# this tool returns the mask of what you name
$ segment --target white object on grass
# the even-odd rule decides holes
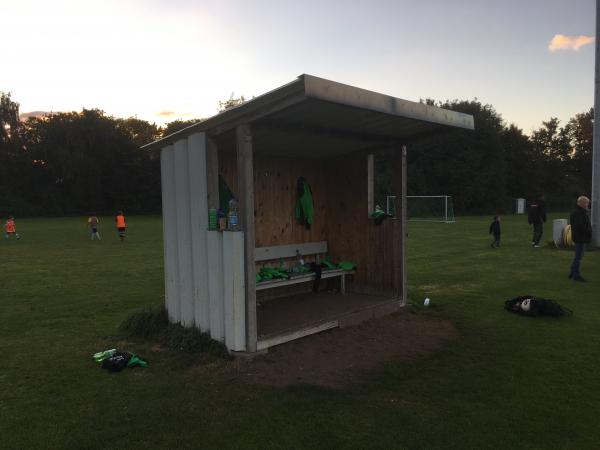
[[[425,298],[423,305],[426,306],[428,306],[430,304],[430,300],[429,298]]]

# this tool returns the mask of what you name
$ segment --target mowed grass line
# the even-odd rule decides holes
[[[491,217],[459,217],[456,224],[409,223],[409,296],[414,314],[429,314],[447,318],[455,323],[462,335],[435,354],[409,362],[390,362],[354,386],[335,390],[303,385],[280,389],[242,385],[239,381],[192,370],[194,356],[172,352],[153,353],[148,342],[120,343],[116,326],[137,308],[163,303],[161,221],[155,217],[130,217],[127,242],[119,243],[110,218],[101,218],[102,242],[90,242],[84,218],[16,220],[22,241],[1,241],[0,315],[0,448],[430,448],[570,448],[575,449],[596,448],[600,433],[596,425],[600,402],[600,251],[586,253],[581,271],[592,282],[577,284],[566,279],[573,252],[530,247],[531,230],[523,216],[502,217],[503,236],[501,249],[491,249],[487,230]],[[528,293],[555,299],[576,313],[567,319],[529,319],[504,312],[503,300]],[[94,365],[89,355],[108,346],[123,345],[151,359],[151,368],[109,375]],[[546,224],[544,242],[551,240],[551,224]],[[420,306],[426,295],[432,299],[430,309]]]

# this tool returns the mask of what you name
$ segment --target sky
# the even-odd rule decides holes
[[[177,119],[207,118],[217,113],[218,103],[234,95],[252,98],[289,82],[304,73],[414,101],[424,98],[473,100],[492,105],[508,124],[514,123],[528,134],[553,116],[562,122],[594,106],[595,0],[302,0],[51,0],[0,0],[0,35],[3,49],[0,58],[0,90],[20,104],[21,113],[36,111],[79,111],[83,108],[98,108],[116,117],[136,117],[161,124]]]

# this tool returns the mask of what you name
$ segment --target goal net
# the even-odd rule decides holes
[[[426,221],[435,222],[454,223],[455,221],[452,196],[439,195],[437,196],[407,196],[407,220],[412,221]],[[387,206],[386,210],[388,214],[395,217],[397,205],[396,196],[387,196]]]

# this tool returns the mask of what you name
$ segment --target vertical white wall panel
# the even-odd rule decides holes
[[[213,339],[223,342],[225,338],[224,298],[223,293],[224,288],[223,267],[223,233],[216,231],[207,231],[208,247],[207,257],[209,262],[208,267],[208,285],[210,309],[210,334]]]
[[[177,215],[176,210],[175,181],[174,152],[173,146],[165,146],[161,151],[161,181],[162,203],[163,239],[164,250],[165,292],[165,304],[170,321],[175,323],[179,322],[180,318],[179,296],[178,289],[179,284],[178,273]]]
[[[224,302],[225,324],[225,345],[230,349],[236,351],[244,351],[246,347],[245,310],[246,310],[245,299],[245,290],[244,249],[244,239],[243,232],[223,232],[223,266],[224,288],[223,292]]]
[[[195,133],[187,138],[188,154],[188,166],[190,190],[190,209],[193,273],[194,322],[201,331],[210,332],[210,320],[208,278],[207,238],[208,220],[207,176],[206,157],[206,139],[204,133]]]
[[[177,229],[178,257],[179,287],[180,309],[180,321],[182,325],[188,327],[194,325],[193,273],[191,228],[190,211],[190,194],[188,164],[189,166],[187,139],[182,139],[174,143],[175,177],[176,203]]]

